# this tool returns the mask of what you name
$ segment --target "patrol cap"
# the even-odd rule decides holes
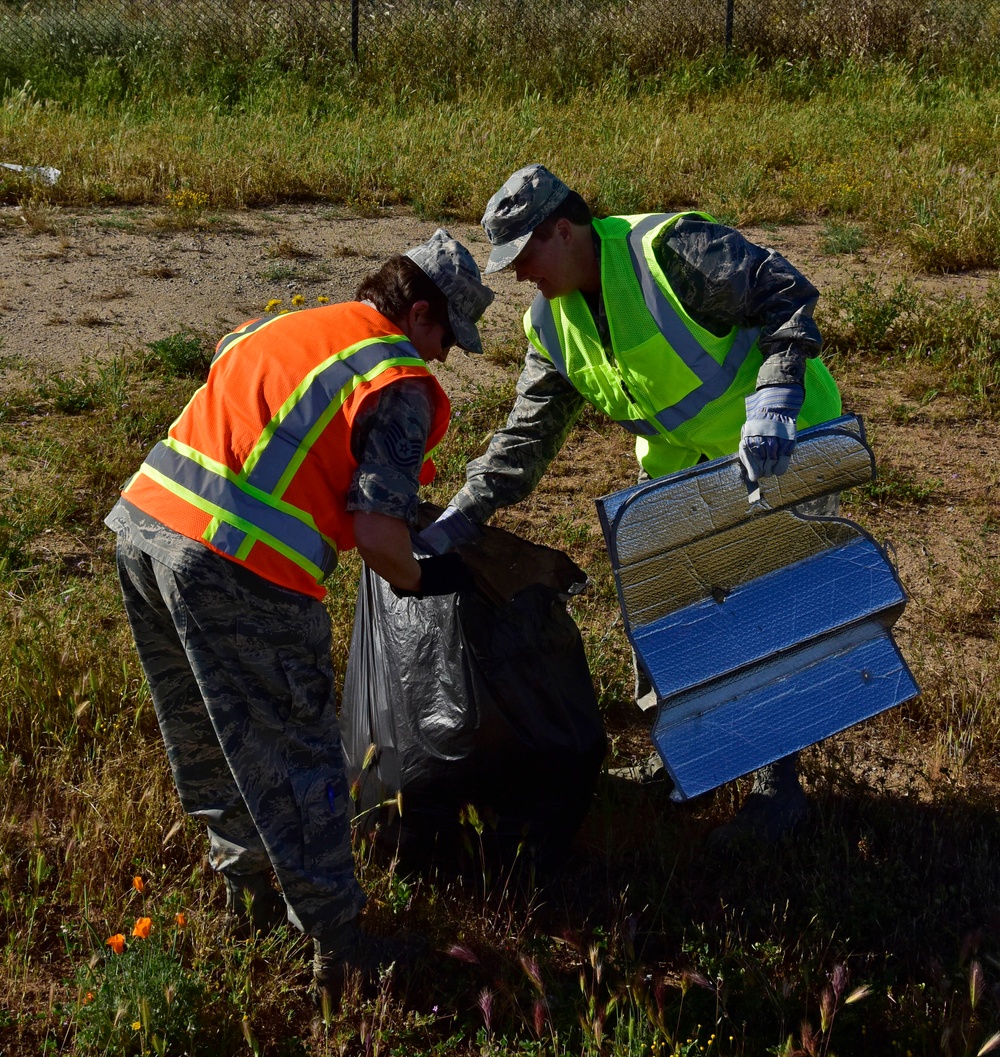
[[[489,200],[481,222],[492,248],[484,273],[489,274],[509,267],[529,239],[535,227],[550,216],[569,194],[569,187],[542,165],[535,163],[520,169],[511,175],[501,188]]]
[[[440,227],[426,242],[407,251],[405,255],[421,268],[447,298],[449,321],[458,346],[470,352],[483,353],[483,347],[476,323],[494,299],[494,292],[482,283],[480,270],[469,251],[450,235],[446,229]]]

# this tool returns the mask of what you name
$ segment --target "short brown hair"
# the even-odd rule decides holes
[[[577,192],[570,190],[565,198],[546,219],[537,225],[534,230],[542,241],[548,240],[551,236],[559,219],[565,218],[575,225],[584,226],[589,226],[593,219],[592,212],[588,204]]]
[[[380,313],[399,325],[404,322],[413,304],[420,301],[428,301],[433,319],[437,322],[448,326],[448,299],[430,277],[409,258],[403,255],[397,255],[388,259],[378,271],[369,274],[361,282],[355,294],[355,301],[370,301]]]

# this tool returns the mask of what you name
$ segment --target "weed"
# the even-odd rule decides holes
[[[329,275],[329,270],[326,265],[320,264],[307,268],[281,263],[277,263],[267,267],[263,274],[266,280],[272,282],[291,282],[303,284],[313,284],[325,281]]]
[[[168,208],[167,212],[154,218],[153,223],[155,227],[173,230],[183,230],[205,226],[204,214],[210,198],[207,193],[186,188],[179,190],[167,192],[165,198]]]
[[[151,350],[155,358],[168,374],[176,377],[189,376],[201,376],[207,371],[209,360],[202,340],[188,331],[181,331],[162,339],[148,343],[146,347]]]
[[[519,338],[514,338],[506,341],[495,341],[487,342],[484,351],[488,360],[502,367],[508,367],[521,364],[524,357],[524,342]]]
[[[97,299],[103,301],[111,301],[125,299],[134,296],[133,290],[127,287],[118,285],[97,295]]]
[[[92,409],[95,405],[94,393],[91,386],[86,379],[75,377],[66,378],[60,375],[55,375],[39,386],[39,396],[44,400],[51,400],[56,410],[66,414],[75,414]]]
[[[176,1050],[208,1045],[220,1034],[209,1018],[209,982],[184,962],[190,959],[186,939],[187,915],[181,910],[159,913],[146,907],[144,898],[134,925],[102,939],[91,924],[87,926],[91,955],[87,963],[79,968],[76,978],[78,998],[74,1016],[77,1043],[82,1053],[125,1054],[137,1052],[162,1055]]]
[[[879,469],[875,480],[857,487],[854,492],[868,500],[871,505],[877,507],[895,507],[909,505],[920,507],[930,502],[935,491],[942,483],[936,479],[918,482],[904,472],[883,464]]]
[[[102,327],[111,325],[109,320],[92,313],[85,313],[75,318],[74,323],[79,326],[90,328]]]
[[[49,198],[36,192],[29,197],[22,199],[19,203],[19,212],[22,223],[34,234],[61,234],[63,230],[63,219],[58,207],[51,202]]]
[[[823,252],[830,255],[849,254],[856,253],[867,245],[867,238],[862,228],[857,225],[843,223],[835,221],[828,221],[824,226],[821,233],[820,244]]]
[[[295,259],[308,258],[316,255],[302,248],[290,239],[282,238],[275,243],[267,247],[265,251],[266,255],[272,258]]]
[[[834,318],[825,320],[824,333],[827,345],[835,350],[843,349],[853,354],[892,351],[899,347],[900,340],[896,332],[912,315],[918,304],[918,297],[911,283],[904,279],[898,281],[886,291],[874,276],[867,276],[845,287],[832,290],[827,294],[826,301]]]
[[[122,216],[104,216],[96,219],[94,223],[99,228],[125,231],[126,232],[134,232],[137,227],[136,221],[130,217]]]
[[[262,275],[267,281],[274,282],[289,280],[299,281],[301,278],[301,274],[295,266],[279,263],[267,267]]]

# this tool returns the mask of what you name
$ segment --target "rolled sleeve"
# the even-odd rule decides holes
[[[419,479],[433,417],[433,406],[426,384],[420,380],[405,379],[393,383],[368,399],[356,417],[352,434],[352,451],[359,464],[348,491],[346,510],[381,513],[414,524],[418,503]]]

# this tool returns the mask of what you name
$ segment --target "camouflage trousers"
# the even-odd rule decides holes
[[[199,544],[169,532],[172,562],[168,565],[138,548],[126,529],[118,535],[117,560],[126,611],[153,702],[174,779],[184,811],[207,824],[212,868],[234,878],[273,869],[288,908],[289,922],[318,939],[356,916],[366,900],[355,878],[350,836],[351,813],[345,765],[337,720],[329,618],[321,601],[274,587]]]

